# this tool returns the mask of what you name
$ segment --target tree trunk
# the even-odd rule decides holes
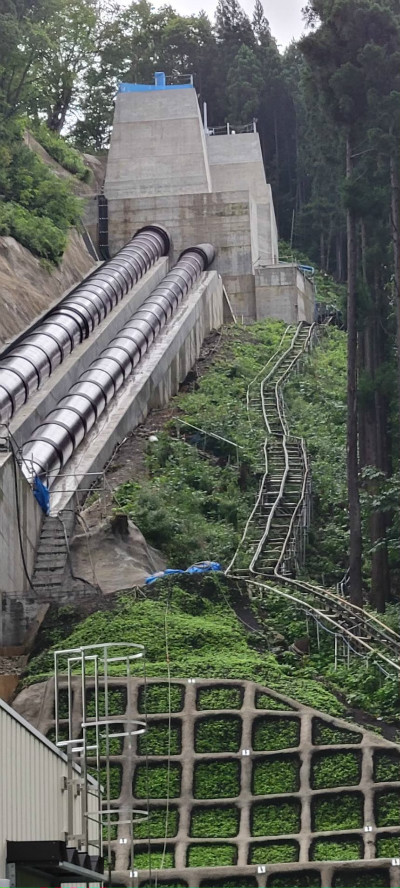
[[[394,258],[394,274],[395,302],[397,326],[397,350],[398,370],[397,374],[398,394],[399,424],[400,422],[400,190],[399,157],[398,152],[394,147],[390,159],[391,197],[391,223]]]
[[[357,404],[357,294],[356,239],[356,222],[354,210],[350,207],[347,212],[348,280],[347,319],[348,345],[347,374],[347,475],[350,541],[349,542],[349,580],[350,598],[353,603],[361,607],[363,603],[362,588],[362,548],[358,469],[358,427]],[[349,133],[347,141],[346,173],[347,179],[351,178],[353,168],[352,153],[352,143]]]

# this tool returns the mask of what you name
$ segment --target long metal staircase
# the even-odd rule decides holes
[[[324,330],[316,325],[299,324],[297,328],[287,327],[278,350],[264,370],[250,385],[247,394],[247,405],[250,424],[264,424],[266,435],[262,449],[264,464],[260,469],[261,481],[256,502],[247,522],[239,545],[226,573],[246,579],[253,591],[253,597],[263,598],[269,593],[279,594],[301,607],[315,623],[335,637],[335,660],[341,641],[346,651],[347,660],[351,652],[375,661],[383,673],[400,674],[400,635],[386,625],[377,617],[357,607],[332,589],[326,589],[298,579],[299,570],[304,563],[308,529],[311,518],[311,471],[305,441],[291,435],[285,411],[284,387],[292,373],[298,371],[305,357]]]

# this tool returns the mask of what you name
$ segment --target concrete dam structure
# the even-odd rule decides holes
[[[86,222],[94,243],[112,258],[97,265],[90,275],[6,347],[0,355],[0,487],[0,596],[1,600],[0,649],[21,645],[43,603],[60,599],[63,556],[57,557],[55,568],[41,536],[45,510],[53,516],[73,514],[76,503],[82,501],[121,441],[156,407],[165,405],[186,377],[198,357],[205,336],[228,319],[246,323],[272,316],[293,324],[314,319],[314,287],[296,264],[279,263],[277,228],[270,185],[266,182],[259,137],[253,125],[240,134],[229,128],[219,136],[203,122],[193,85],[166,86],[164,74],[157,74],[155,85],[122,84],[118,93],[103,195],[87,200]]]

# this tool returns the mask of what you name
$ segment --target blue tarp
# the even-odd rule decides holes
[[[163,578],[175,574],[200,574],[215,571],[222,571],[222,567],[218,562],[205,561],[194,564],[185,570],[177,569],[169,569],[155,574],[146,578],[145,583],[150,584],[154,583],[158,579]]]
[[[46,515],[49,515],[50,511],[50,492],[48,488],[44,485],[38,476],[35,476],[33,487],[33,491],[34,495],[40,506]]]

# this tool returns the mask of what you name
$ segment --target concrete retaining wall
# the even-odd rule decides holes
[[[253,255],[257,256],[257,234],[250,217],[256,213],[256,207],[247,190],[225,193],[176,195],[108,201],[110,254],[115,254],[131,236],[132,232],[152,221],[164,225],[172,236],[171,262],[175,262],[182,250],[198,242],[211,242],[217,251],[214,266],[222,276],[235,313],[246,320],[255,319]]]
[[[19,508],[19,517],[23,549],[27,568],[30,575],[33,569],[37,542],[39,536],[42,519],[42,512],[33,495],[32,490],[20,471],[19,466],[16,466],[16,484],[14,473],[13,458],[10,453],[0,454],[0,593],[22,593],[29,589],[29,584],[24,571],[18,532],[17,497]]]
[[[313,286],[296,265],[283,265],[267,267],[260,266],[255,268],[255,290],[256,314],[258,321],[267,318],[276,318],[284,321],[288,324],[295,324],[301,321],[312,323],[314,314],[314,297]]]

